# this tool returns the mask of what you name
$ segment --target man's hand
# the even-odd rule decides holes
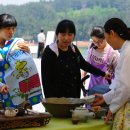
[[[95,100],[92,105],[95,106],[99,106],[103,104],[104,102],[105,104],[105,101],[102,94],[94,94],[96,98],[95,99]]]
[[[9,88],[8,85],[3,85],[0,89],[0,93],[5,94],[7,94],[9,92]]]

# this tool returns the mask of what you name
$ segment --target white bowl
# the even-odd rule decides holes
[[[82,99],[86,101],[86,104],[90,104],[94,102],[95,98],[95,95],[91,95],[87,96],[83,98]]]

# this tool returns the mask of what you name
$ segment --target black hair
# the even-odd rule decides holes
[[[90,34],[91,38],[93,36],[100,38],[104,38],[103,39],[105,38],[104,33],[104,28],[100,26],[94,26],[92,29],[91,33]]]
[[[76,34],[76,29],[74,24],[73,21],[65,19],[65,20],[60,21],[57,26],[56,31],[56,35],[58,35],[60,33],[64,33],[69,32],[70,33],[74,33],[74,37]]]
[[[41,28],[40,32],[44,32],[44,29]]]
[[[94,26],[91,31],[90,36],[93,37],[94,36],[98,38],[102,38],[105,39],[104,32],[104,28],[101,26]],[[97,49],[98,47],[94,45],[96,44],[92,43],[90,47],[91,48]]]
[[[1,14],[0,17],[0,30],[1,28],[10,27],[16,27],[17,26],[17,22],[14,16],[13,16],[9,14]]]
[[[112,18],[110,19],[105,23],[104,28],[106,33],[110,33],[111,29],[112,30],[118,34],[119,36],[120,37],[125,40],[130,40],[130,28],[127,27],[127,26],[121,19],[117,18]]]
[[[93,43],[92,42],[90,48],[94,48],[95,50],[99,48]]]

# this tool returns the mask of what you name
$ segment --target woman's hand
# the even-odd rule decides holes
[[[86,70],[85,72],[84,70],[81,74],[82,80],[87,74]],[[84,86],[85,84],[86,80],[84,80],[83,83]]]
[[[102,94],[94,94],[96,98],[95,99],[95,100],[92,105],[95,106],[99,106],[103,104],[104,102],[105,104],[105,101]]]
[[[104,119],[106,124],[109,124],[113,119],[113,113],[109,110],[107,115],[105,119]]]
[[[8,85],[3,85],[0,89],[0,93],[5,94],[7,94],[9,92],[9,88]]]
[[[17,44],[20,49],[26,52],[30,53],[29,43],[25,41],[23,42],[21,42]]]
[[[105,79],[109,80],[113,79],[112,78],[111,72],[110,74],[107,70],[105,73]]]

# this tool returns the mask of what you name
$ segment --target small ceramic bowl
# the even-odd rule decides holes
[[[72,123],[74,124],[78,124],[79,120],[80,119],[72,119]]]

